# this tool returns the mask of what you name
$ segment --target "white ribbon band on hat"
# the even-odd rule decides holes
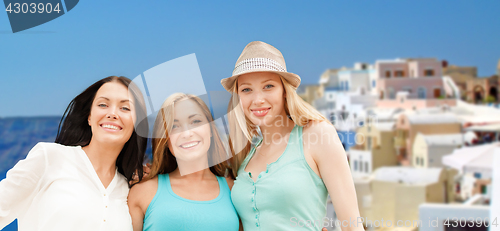
[[[233,72],[233,76],[238,75],[241,73],[256,69],[266,69],[271,71],[275,71],[286,72],[286,69],[277,62],[271,59],[265,58],[251,58],[242,61],[236,65]]]

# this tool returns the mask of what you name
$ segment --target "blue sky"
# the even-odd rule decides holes
[[[256,40],[264,41],[277,47],[285,56],[288,70],[301,75],[303,83],[316,83],[321,73],[327,68],[350,67],[355,62],[373,62],[378,59],[387,59],[411,57],[432,57],[448,60],[449,64],[472,66],[478,66],[479,76],[489,76],[494,74],[500,55],[500,13],[500,1],[494,0],[472,1],[468,0],[444,1],[431,0],[407,1],[384,0],[358,1],[260,1],[127,1],[108,0],[104,1],[80,1],[76,7],[65,15],[40,26],[16,34],[12,34],[6,11],[0,15],[0,117],[52,115],[61,115],[71,99],[98,79],[112,75],[122,75],[132,78],[157,65],[195,52],[207,91],[224,91],[219,82],[221,78],[230,76],[236,60],[247,43]]]

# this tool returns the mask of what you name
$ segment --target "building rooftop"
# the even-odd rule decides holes
[[[455,149],[453,153],[449,155],[443,156],[442,161],[444,165],[451,167],[458,170],[462,172],[465,166],[472,167],[476,167],[487,168],[492,169],[493,157],[494,149],[500,146],[498,142],[494,143],[486,144],[474,146],[467,146],[459,149]]]
[[[382,60],[376,60],[376,63],[406,63],[406,60],[398,58],[394,59],[390,59]]]
[[[461,108],[461,110],[469,112],[467,114],[465,113],[458,115],[463,122],[478,123],[485,123],[500,122],[500,110],[495,108],[482,105],[478,105],[470,104],[464,101],[458,100],[457,103],[457,107]]]
[[[393,182],[398,182],[408,184],[418,184],[423,185],[432,184],[438,182],[442,172],[443,168],[415,168],[407,166],[392,166],[388,167],[381,167],[377,169],[374,173],[374,180]]]
[[[439,61],[435,58],[406,58],[407,61]]]
[[[324,71],[321,75],[319,80],[319,84],[321,84],[328,83],[331,75],[333,75],[337,73],[338,69],[328,69]]]
[[[461,123],[461,122],[457,116],[451,113],[443,113],[438,115],[436,114],[407,114],[407,117],[410,124],[442,124],[457,123]]]
[[[469,131],[473,131],[490,132],[500,132],[500,123],[492,123],[494,124],[477,125],[471,126],[464,129],[464,130]]]
[[[394,129],[395,122],[376,122],[378,123],[374,123],[374,125],[378,130],[383,131],[393,131]]]
[[[428,146],[455,146],[462,145],[464,142],[464,135],[459,133],[453,134],[439,134],[427,135],[420,133],[418,135],[422,135],[426,142]]]
[[[395,120],[394,117],[396,115],[405,111],[404,109],[400,108],[380,108],[374,107],[370,109],[369,109],[367,113],[368,115],[372,115],[375,116],[376,119],[381,120]]]

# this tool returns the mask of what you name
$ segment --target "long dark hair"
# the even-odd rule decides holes
[[[137,173],[139,181],[143,179],[143,164],[145,153],[147,146],[147,137],[139,136],[138,134],[148,134],[148,126],[147,117],[144,99],[142,94],[138,87],[129,79],[125,77],[110,76],[100,80],[93,84],[73,99],[68,106],[59,124],[58,132],[56,137],[55,142],[63,145],[72,146],[86,146],[90,143],[92,136],[92,132],[88,123],[88,119],[95,96],[97,92],[104,83],[115,82],[120,83],[127,87],[134,98],[136,115],[137,120],[135,123],[134,130],[130,138],[125,144],[116,161],[116,165],[120,173],[124,176],[130,184],[134,173]]]

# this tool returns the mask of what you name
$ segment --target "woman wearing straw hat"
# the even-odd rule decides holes
[[[233,173],[236,177],[232,191],[232,201],[242,221],[245,231],[258,230],[318,230],[322,227],[331,225],[324,222],[327,197],[329,193],[343,230],[363,230],[362,226],[355,224],[359,215],[355,189],[344,149],[334,127],[316,110],[297,95],[296,90],[300,83],[300,76],[287,72],[285,62],[281,52],[272,46],[263,42],[255,41],[247,45],[236,62],[232,77],[222,79],[221,83],[232,95],[228,108],[228,117],[230,125],[230,147],[234,155],[232,162],[233,166]],[[254,146],[249,140],[258,135],[259,129],[262,137]]]

